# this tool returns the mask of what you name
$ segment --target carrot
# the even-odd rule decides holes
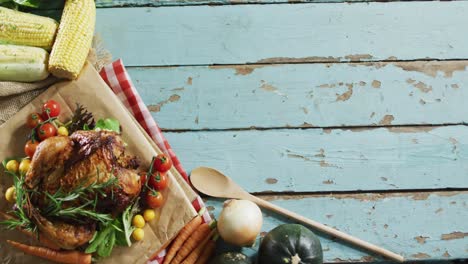
[[[215,251],[216,247],[216,241],[218,237],[218,235],[216,234],[213,239],[209,240],[207,244],[205,246],[202,253],[201,254],[195,264],[206,264],[210,258],[211,258]]]
[[[186,225],[182,229],[174,240],[166,256],[165,257],[163,264],[169,264],[175,256],[176,254],[183,244],[192,234],[202,222],[202,218],[200,214],[198,216],[193,219]]]
[[[203,223],[203,224],[199,226],[197,230],[189,237],[177,253],[173,260],[170,264],[178,264],[180,263],[192,252],[202,240],[210,234],[212,227],[213,226],[207,223]],[[215,223],[215,221],[212,222]]]
[[[71,264],[91,264],[92,257],[91,254],[86,254],[82,252],[78,251],[58,251],[50,249],[43,247],[38,247],[26,245],[15,241],[7,240],[8,243],[14,247],[26,253],[27,254],[43,258],[52,261],[60,263]]]
[[[58,250],[60,249],[60,247],[43,235],[40,235],[38,236],[32,232],[24,229],[20,227],[15,228],[18,230],[22,233],[28,236],[37,240],[44,246],[51,249]],[[0,212],[0,216],[7,220],[12,219],[14,219],[14,217],[9,215],[2,212]]]
[[[205,247],[205,246],[209,241],[216,231],[214,230],[213,230],[192,252],[188,255],[182,263],[183,264],[194,264],[200,256],[202,253]]]

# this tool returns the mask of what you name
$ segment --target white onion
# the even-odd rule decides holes
[[[263,221],[261,210],[255,203],[247,200],[229,200],[224,203],[224,207],[218,219],[218,231],[223,240],[231,244],[238,246],[252,246],[258,234],[260,233]]]

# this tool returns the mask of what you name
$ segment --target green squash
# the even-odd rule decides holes
[[[208,263],[211,264],[252,264],[252,263],[248,257],[241,253],[237,252],[227,252],[217,256]]]
[[[258,254],[258,264],[323,264],[323,254],[320,241],[314,233],[302,225],[296,224],[283,224],[270,231],[264,238],[260,246]]]

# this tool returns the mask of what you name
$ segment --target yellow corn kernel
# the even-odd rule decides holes
[[[35,15],[21,12],[1,7],[0,8],[0,44],[11,44],[37,47],[45,49],[50,51],[51,50],[58,27],[58,23],[54,20],[50,18]]]
[[[94,0],[66,0],[56,40],[51,53],[49,63],[49,71],[55,76],[60,78],[75,79],[77,78],[83,67],[90,49],[94,32],[96,16],[96,10]]]

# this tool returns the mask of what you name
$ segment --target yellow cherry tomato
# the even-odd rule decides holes
[[[139,228],[143,228],[145,225],[145,220],[142,215],[138,215],[140,214],[134,216],[132,222],[133,226]]]
[[[143,216],[143,217],[146,222],[153,221],[151,220],[155,219],[156,215],[155,211],[152,209],[148,209],[144,211]]]
[[[69,132],[67,128],[63,126],[62,126],[58,128],[57,133],[59,135],[64,136],[68,136],[69,134]]]
[[[140,241],[144,239],[144,230],[140,228],[136,228],[133,232],[132,234],[132,238],[136,241]]]
[[[15,202],[16,198],[16,190],[14,186],[10,186],[12,187],[9,187],[5,193],[5,197],[8,202]]]
[[[14,173],[17,173],[18,171],[19,165],[18,161],[14,160],[9,160],[11,161],[8,161],[5,167],[7,171]]]
[[[24,159],[20,162],[19,167],[19,172],[25,174],[29,170],[31,161],[28,159]]]

